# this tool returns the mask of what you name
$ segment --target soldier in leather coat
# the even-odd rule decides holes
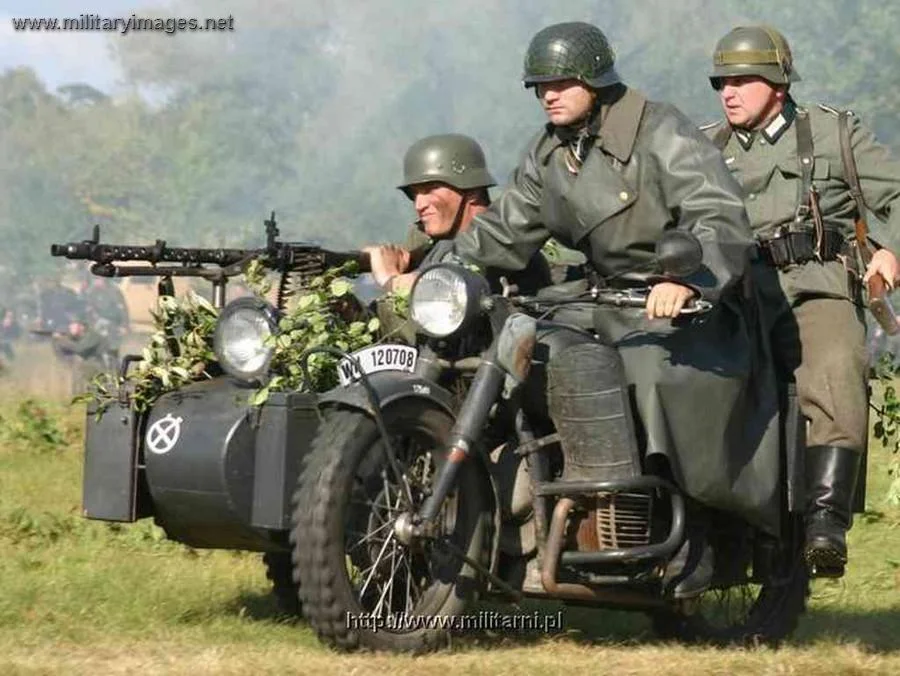
[[[645,442],[645,466],[661,466],[687,494],[706,506],[737,511],[766,531],[778,531],[778,492],[777,403],[760,384],[768,381],[751,355],[754,345],[743,286],[752,240],[740,189],[714,146],[672,105],[651,101],[622,83],[614,67],[614,55],[603,33],[591,24],[576,22],[553,25],[534,35],[524,60],[524,85],[534,90],[549,122],[532,138],[507,187],[489,209],[475,217],[469,230],[456,237],[455,252],[459,257],[477,265],[520,269],[550,236],[584,253],[597,275],[621,286],[651,286],[645,309],[601,307],[593,313],[593,328],[620,352],[631,385]],[[708,587],[714,564],[702,519],[694,519],[686,542],[667,570],[665,582],[676,598],[695,596]],[[703,244],[703,266],[694,275],[676,280],[654,279],[650,271],[656,242],[664,231],[674,227],[692,232]],[[715,302],[714,310],[701,318],[679,317],[679,309],[696,297]],[[751,395],[759,405],[736,425],[735,412]]]

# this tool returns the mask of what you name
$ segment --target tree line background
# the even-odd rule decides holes
[[[707,81],[714,44],[732,26],[767,21],[789,38],[802,80],[793,91],[798,100],[852,108],[890,146],[900,141],[896,118],[900,107],[900,4],[865,0],[830,0],[812,5],[771,0],[590,0],[569,0],[559,9],[539,0],[457,0],[452,3],[423,3],[417,0],[335,0],[327,4],[310,0],[190,0],[137,13],[142,16],[234,16],[234,32],[109,35],[109,58],[120,64],[125,80],[114,95],[76,81],[51,91],[28,67],[0,73],[0,284],[14,294],[63,268],[49,253],[49,243],[81,239],[99,222],[104,241],[147,243],[159,237],[179,246],[261,246],[264,218],[275,209],[283,237],[341,247],[401,238],[413,216],[407,199],[394,188],[400,180],[403,153],[413,141],[428,134],[452,131],[473,135],[485,146],[491,171],[502,184],[543,117],[532,95],[521,87],[522,56],[533,33],[552,22],[584,19],[602,27],[612,42],[622,78],[654,99],[671,101],[699,123],[718,118],[718,102]]]

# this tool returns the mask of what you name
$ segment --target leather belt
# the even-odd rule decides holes
[[[824,229],[820,258],[816,256],[816,239],[815,232],[811,230],[791,232],[785,230],[771,237],[757,239],[757,247],[760,259],[769,265],[779,268],[794,264],[804,263],[812,260],[835,261],[844,249],[845,239],[840,233],[834,230]]]

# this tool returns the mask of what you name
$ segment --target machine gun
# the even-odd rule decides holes
[[[169,247],[163,239],[152,245],[119,245],[100,243],[99,225],[94,226],[91,239],[63,244],[51,244],[51,255],[76,260],[94,261],[89,271],[95,275],[107,277],[140,276],[157,276],[162,278],[159,283],[159,294],[173,295],[172,277],[179,276],[199,277],[209,280],[213,287],[213,305],[220,309],[224,306],[227,279],[242,272],[246,264],[257,259],[267,268],[280,273],[277,306],[282,310],[286,299],[298,286],[303,286],[311,278],[322,274],[326,269],[355,260],[364,272],[369,267],[368,254],[359,251],[343,252],[329,251],[311,243],[278,241],[279,231],[272,211],[270,218],[265,221],[266,245],[258,249],[206,248]],[[128,261],[146,262],[146,265],[120,265]]]

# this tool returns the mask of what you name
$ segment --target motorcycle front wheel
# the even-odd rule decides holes
[[[416,512],[430,493],[437,475],[446,460],[446,442],[453,423],[451,416],[431,402],[416,398],[401,400],[382,413],[400,469],[398,477],[388,460],[374,419],[359,410],[335,409],[327,413],[305,459],[294,498],[294,517],[291,537],[296,574],[299,579],[303,613],[322,641],[342,650],[361,648],[418,653],[445,645],[454,626],[453,619],[461,614],[480,584],[475,570],[458,556],[459,551],[483,565],[489,564],[492,514],[490,486],[474,458],[465,463],[437,521],[439,527],[427,538],[405,539],[396,523]]]

